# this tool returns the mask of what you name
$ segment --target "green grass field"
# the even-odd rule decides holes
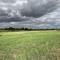
[[[22,31],[20,32],[0,32],[0,60],[60,60],[60,31]]]

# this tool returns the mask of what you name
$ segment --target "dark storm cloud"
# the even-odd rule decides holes
[[[0,23],[3,22],[23,22],[27,20],[27,21],[31,19],[28,17],[24,18],[26,17],[20,17],[16,16],[12,17],[6,16],[2,16],[4,17],[0,17]]]
[[[0,27],[4,28],[5,27],[9,27],[10,26],[19,28],[24,27],[32,28],[35,29],[39,29],[37,28],[41,29],[40,28],[46,29],[44,28],[60,28],[60,20],[56,20],[52,18],[60,18],[60,1],[59,3],[60,0],[0,0]],[[48,19],[51,18],[53,19]]]
[[[32,17],[30,16],[35,17],[40,17],[53,10],[56,8],[56,0],[28,0],[28,3],[22,7],[24,8],[21,9],[21,13],[23,16],[27,16]]]
[[[0,22],[5,22],[18,21],[22,21],[29,20],[33,17],[34,18],[40,17],[53,10],[56,8],[56,0],[0,0]],[[30,18],[29,19],[29,17],[30,17]]]

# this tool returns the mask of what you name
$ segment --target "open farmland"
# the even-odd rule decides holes
[[[0,32],[0,60],[60,60],[60,31],[21,31],[19,32]]]

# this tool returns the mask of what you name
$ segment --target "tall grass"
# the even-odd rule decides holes
[[[0,35],[0,60],[59,60],[60,58],[60,31],[27,31],[29,32],[25,31],[22,31],[18,32],[1,32]]]

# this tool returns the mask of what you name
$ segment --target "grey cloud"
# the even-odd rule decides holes
[[[51,28],[56,26],[57,27],[58,26],[59,28],[60,23],[57,22],[59,21],[52,20],[48,20],[48,18],[52,18],[53,16],[53,18],[58,17],[60,17],[59,13],[60,11],[60,4],[59,6],[60,2],[59,4],[58,0],[0,0],[0,28],[1,26],[4,27],[12,26],[15,27],[24,27],[39,28],[46,28],[50,27]],[[12,25],[8,22],[17,22]],[[58,1],[58,5],[57,3]]]
[[[60,22],[60,2],[58,5],[57,3],[57,8],[49,13],[46,14],[41,17],[37,18],[34,20],[32,21],[38,24],[43,24],[41,23],[48,24],[57,24],[55,23],[59,24]]]
[[[28,17],[24,18],[26,17],[20,17],[16,16],[12,17],[7,16],[9,17],[4,16],[2,17],[0,17],[0,23],[3,22],[22,22],[30,20],[30,18]]]
[[[0,0],[2,2],[2,4],[0,4],[1,6],[0,7],[2,9],[3,8],[3,10],[6,10],[4,12],[0,12],[5,15],[6,14],[8,18],[8,15],[11,15],[12,14],[13,15],[13,18],[16,15],[22,17],[26,16],[26,17],[35,17],[36,18],[37,17],[43,16],[45,14],[55,9],[54,9],[56,4],[56,0],[54,0],[52,1],[52,0],[42,0],[42,1],[41,0]],[[14,1],[14,3],[11,3],[9,4],[8,2],[13,2]],[[6,3],[7,2],[7,3]],[[5,8],[5,9],[4,8]],[[18,12],[18,13],[17,13]],[[0,14],[1,15],[1,14]],[[11,16],[10,17],[11,17]]]
[[[44,0],[40,1],[42,0],[28,0],[28,3],[26,5],[25,4],[21,10],[21,14],[24,16],[28,16],[32,17],[30,16],[34,17],[38,17],[42,16],[47,13],[55,9],[56,5],[56,0],[51,1],[53,0],[46,0],[47,2],[44,1]]]
[[[0,28],[6,28],[6,27],[15,27],[15,28],[22,28],[22,27],[32,28],[32,29],[46,29],[46,28],[49,28],[50,29],[50,28],[60,28],[60,24],[52,25],[51,24],[40,24],[40,25],[30,24],[28,23],[28,24],[25,24],[20,22],[14,22],[14,23],[11,22],[10,23],[0,23]],[[15,24],[14,24],[15,23]]]
[[[9,3],[13,3],[17,1],[15,0],[0,0],[0,2]]]

